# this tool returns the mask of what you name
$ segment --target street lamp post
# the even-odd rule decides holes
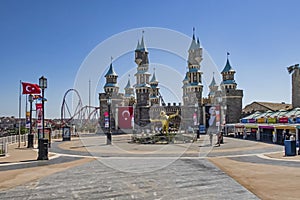
[[[48,139],[45,138],[45,132],[44,134],[45,129],[44,118],[44,91],[47,87],[47,78],[46,78],[43,76],[39,78],[39,87],[41,88],[42,92],[42,137],[44,138],[39,138],[39,142],[38,147],[39,149],[38,160],[48,160]]]
[[[109,117],[109,129],[107,135],[107,145],[110,145],[111,143],[112,137],[111,122],[111,106],[112,100],[109,94],[108,93],[107,98],[108,111]]]
[[[30,103],[30,114],[29,118],[30,122],[29,121],[30,125],[29,130],[28,140],[28,144],[27,148],[33,148],[33,145],[34,137],[32,133],[32,108],[33,96],[31,93],[29,96],[29,99],[28,99]]]

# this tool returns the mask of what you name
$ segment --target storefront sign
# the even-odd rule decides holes
[[[266,121],[266,119],[264,118],[258,118],[257,121],[257,123],[265,123]]]

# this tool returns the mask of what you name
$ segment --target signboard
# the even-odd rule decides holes
[[[275,118],[268,118],[267,121],[269,123],[276,123],[277,121],[277,119]]]
[[[203,125],[199,125],[199,133],[201,134],[205,134],[206,132],[205,126]]]
[[[66,126],[62,128],[62,133],[63,141],[70,141],[71,139],[71,130],[69,126]]]
[[[279,123],[288,123],[288,117],[282,117],[280,118],[279,119]]]
[[[30,112],[28,111],[26,111],[26,128],[30,128]]]
[[[248,123],[256,123],[256,120],[254,119],[248,119]]]
[[[266,121],[266,119],[264,118],[258,118],[257,121],[257,123],[265,123]]]
[[[108,112],[104,112],[104,124],[105,128],[109,128],[109,116]]]
[[[243,119],[242,118],[241,123],[248,123],[248,119]]]

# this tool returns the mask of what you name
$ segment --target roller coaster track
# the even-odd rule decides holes
[[[75,89],[68,89],[64,95],[61,107],[61,120],[60,124],[62,128],[63,126],[68,125],[75,125],[79,128],[87,126],[87,125],[98,126],[99,112],[97,111],[101,108],[100,107],[90,106],[83,106],[79,92]],[[73,97],[71,103],[68,100],[68,96],[72,93],[73,93]]]

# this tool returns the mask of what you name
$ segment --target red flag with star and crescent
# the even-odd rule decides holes
[[[41,89],[40,89],[39,85],[30,83],[22,82],[22,87],[23,89],[22,94],[39,94],[41,93]]]
[[[118,107],[118,114],[119,128],[122,129],[131,129],[132,127],[133,108],[132,106],[127,106],[125,107]]]

